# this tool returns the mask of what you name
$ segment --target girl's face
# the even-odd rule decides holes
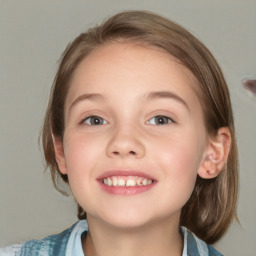
[[[65,129],[63,143],[64,155],[57,160],[62,173],[67,174],[72,192],[77,201],[87,213],[88,219],[100,220],[116,227],[136,227],[157,221],[172,220],[178,224],[181,209],[192,193],[198,171],[202,163],[206,146],[206,133],[203,122],[203,113],[195,91],[198,82],[192,73],[171,56],[160,49],[125,43],[113,43],[96,49],[86,58],[82,62],[75,71],[65,105]]]

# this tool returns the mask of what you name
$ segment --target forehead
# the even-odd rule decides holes
[[[181,95],[191,102],[199,100],[196,92],[199,87],[198,82],[194,75],[178,60],[164,50],[157,47],[132,43],[111,43],[95,49],[79,64],[74,73],[72,78],[71,85],[66,102],[68,106],[72,100],[84,93],[98,93],[111,96],[115,94],[120,90],[124,98],[131,90],[135,95],[156,90],[164,90],[169,89]]]

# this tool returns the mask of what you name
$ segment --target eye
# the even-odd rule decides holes
[[[87,124],[87,125],[91,125],[95,126],[99,125],[103,125],[107,124],[107,121],[102,118],[98,116],[90,116],[86,118],[86,120],[85,118],[83,122]]]
[[[163,116],[160,115],[156,116],[152,118],[148,121],[147,122],[148,124],[155,125],[165,125],[170,123],[174,123],[174,121],[170,118],[166,116]]]

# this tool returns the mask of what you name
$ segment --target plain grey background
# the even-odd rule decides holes
[[[80,33],[111,15],[121,10],[134,9],[142,9],[157,12],[179,23],[188,29],[207,45],[219,62],[223,70],[230,89],[235,117],[240,158],[240,193],[238,211],[241,224],[233,223],[229,231],[216,246],[220,250],[226,255],[239,256],[255,255],[256,247],[255,239],[256,235],[256,155],[256,98],[251,95],[242,87],[241,82],[244,78],[256,76],[256,0],[217,0],[213,1],[201,0],[186,1],[162,0],[158,1],[112,0],[105,1],[37,0],[0,0],[0,208],[0,245],[5,245],[44,236],[62,231],[76,221],[76,207],[72,197],[65,197],[55,191],[51,183],[49,174],[43,171],[43,162],[42,153],[38,148],[38,137],[47,103],[50,87],[57,68],[57,61],[68,43]]]

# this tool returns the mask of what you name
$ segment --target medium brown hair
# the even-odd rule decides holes
[[[115,15],[100,25],[90,29],[76,38],[66,49],[61,59],[60,65],[53,84],[42,132],[42,141],[46,163],[46,167],[50,169],[54,185],[59,191],[58,181],[59,177],[68,184],[68,176],[60,173],[55,157],[52,137],[52,133],[59,138],[63,140],[64,126],[64,105],[74,71],[82,60],[93,50],[98,47],[115,41],[126,42],[135,42],[158,47],[164,50],[173,56],[192,72],[199,82],[198,94],[203,109],[205,126],[209,136],[214,136],[220,127],[229,127],[232,143],[227,162],[221,173],[215,179],[203,179],[198,176],[192,195],[182,210],[180,224],[185,226],[206,242],[213,243],[220,239],[225,232],[236,215],[236,209],[238,189],[238,159],[233,116],[228,88],[220,68],[216,61],[208,49],[196,38],[186,30],[177,24],[156,14],[142,11],[127,11]],[[78,204],[78,219],[86,219],[86,214]]]

